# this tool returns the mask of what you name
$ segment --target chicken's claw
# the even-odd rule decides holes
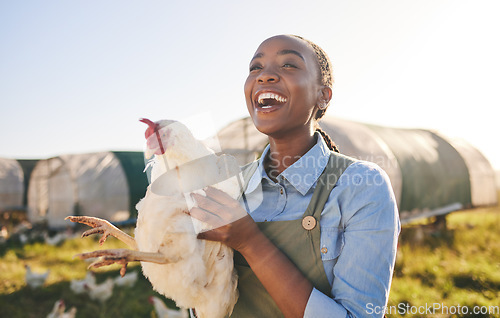
[[[110,234],[109,232],[105,230],[101,227],[97,227],[83,232],[81,238],[89,236],[93,234],[103,234],[99,241],[100,246],[101,245],[105,242],[107,238]]]
[[[69,216],[64,219],[72,222],[85,224],[92,227],[93,229],[88,230],[83,233],[81,237],[86,237],[95,234],[103,234],[99,241],[100,245],[104,243],[109,235],[111,235],[111,230],[115,227],[111,223],[106,220],[94,217],[82,216]]]
[[[121,277],[124,277],[126,273],[127,267],[127,263],[125,263],[124,265],[123,263],[121,270],[120,268],[120,273]]]
[[[122,277],[126,274],[127,264],[131,261],[135,261],[130,250],[124,249],[111,249],[107,250],[100,250],[92,252],[85,253],[74,255],[81,259],[85,259],[101,257],[101,258],[95,261],[88,266],[88,269],[93,268],[97,268],[114,264],[121,264],[120,274]]]

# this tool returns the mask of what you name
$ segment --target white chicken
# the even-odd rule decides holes
[[[85,293],[88,289],[87,290],[86,285],[94,285],[96,284],[96,280],[95,276],[92,272],[88,271],[84,279],[80,280],[71,280],[70,284],[70,288],[74,294],[81,294]]]
[[[149,297],[149,302],[153,304],[157,318],[188,318],[189,316],[188,311],[185,309],[176,310],[168,308],[165,304],[160,298],[153,296]]]
[[[33,289],[43,286],[48,277],[50,270],[45,271],[47,272],[41,273],[37,273],[32,271],[29,265],[25,265],[26,272],[25,276],[25,280],[28,286]]]
[[[137,204],[138,216],[134,238],[121,231],[106,220],[90,217],[67,217],[70,221],[83,223],[93,227],[81,236],[86,236],[98,233],[103,234],[100,243],[104,242],[107,236],[112,235],[126,243],[131,249],[104,250],[81,254],[79,258],[103,257],[89,266],[98,267],[115,263],[122,264],[121,274],[124,275],[127,263],[131,261],[141,261],[143,273],[150,281],[155,290],[176,302],[177,306],[183,308],[195,308],[197,316],[201,318],[213,318],[229,316],[237,300],[237,277],[233,264],[233,250],[222,243],[197,239],[197,232],[211,228],[192,218],[186,213],[189,209],[190,193],[211,185],[235,199],[241,194],[239,167],[234,157],[223,155],[218,156],[201,142],[195,139],[189,130],[180,122],[163,120],[156,123],[143,119],[149,126],[145,133],[148,140],[146,156],[155,155],[151,183],[144,198]]]
[[[46,244],[53,246],[58,246],[62,244],[67,238],[68,240],[68,234],[65,232],[60,232],[51,237],[49,235],[47,232],[44,232],[43,235],[44,240]]]
[[[65,311],[66,307],[64,302],[61,298],[60,300],[56,301],[54,305],[53,309],[47,316],[47,318],[75,318],[77,310],[76,307],[72,307],[71,309],[66,312]]]
[[[114,282],[115,286],[124,287],[133,287],[135,284],[138,278],[138,273],[137,271],[133,271],[133,272],[125,274],[123,277],[121,275],[115,278],[114,277]]]
[[[106,281],[100,284],[85,284],[84,286],[88,293],[88,294],[92,300],[97,300],[102,304],[106,302],[112,296],[113,292],[114,282],[112,278],[107,278]]]

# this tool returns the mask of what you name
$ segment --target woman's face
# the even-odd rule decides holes
[[[318,101],[322,98],[322,86],[319,81],[319,71],[315,53],[306,43],[293,37],[281,35],[266,40],[260,45],[250,63],[250,71],[244,87],[247,106],[249,112],[257,129],[270,137],[291,136],[297,133],[304,133],[313,134],[314,114],[316,114]]]

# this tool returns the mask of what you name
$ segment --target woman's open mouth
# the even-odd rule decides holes
[[[256,100],[257,110],[260,111],[271,111],[275,110],[279,108],[285,103],[287,102],[287,98],[276,93],[272,92],[263,92],[256,95]]]

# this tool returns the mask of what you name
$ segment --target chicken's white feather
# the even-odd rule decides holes
[[[95,285],[96,281],[95,275],[92,272],[88,271],[84,279],[80,280],[76,280],[76,279],[70,281],[70,288],[74,294],[82,294],[86,292],[87,291],[86,286],[87,285]]]
[[[107,278],[106,281],[100,284],[86,284],[85,286],[88,292],[88,294],[92,300],[97,300],[102,303],[105,303],[112,296],[113,292],[114,282],[112,278]]]
[[[154,296],[150,296],[150,301],[153,305],[156,313],[157,318],[188,318],[189,316],[188,312],[186,309],[182,309],[178,310],[168,308],[165,304],[160,298]]]
[[[44,285],[44,284],[47,279],[50,272],[50,270],[45,271],[47,272],[41,273],[37,273],[32,271],[29,265],[25,265],[26,272],[25,276],[25,280],[27,284],[30,288],[38,288]]]
[[[185,126],[177,122],[169,122],[167,126],[161,128],[163,137],[167,138],[165,155],[156,155],[152,170],[152,183],[143,199],[137,204],[138,216],[135,232],[135,238],[139,251],[159,252],[169,257],[171,264],[161,264],[141,262],[144,275],[149,279],[155,290],[176,302],[177,306],[185,308],[196,308],[198,317],[224,317],[230,314],[237,299],[237,277],[233,265],[233,250],[219,242],[199,240],[196,236],[201,229],[196,228],[191,217],[185,213],[188,209],[187,193],[183,193],[184,186],[174,192],[171,184],[162,183],[160,176],[171,170],[200,158],[208,158],[200,161],[196,167],[190,167],[178,182],[187,186],[199,183],[201,176],[208,181],[217,180],[215,185],[209,184],[227,193],[236,199],[240,193],[239,175],[226,179],[223,174],[227,172],[227,163],[219,156],[215,156],[213,151],[197,140]]]
[[[73,307],[69,310],[65,312],[66,306],[63,300],[61,299],[56,301],[53,307],[53,309],[47,316],[47,318],[75,318],[77,310],[76,307]]]

